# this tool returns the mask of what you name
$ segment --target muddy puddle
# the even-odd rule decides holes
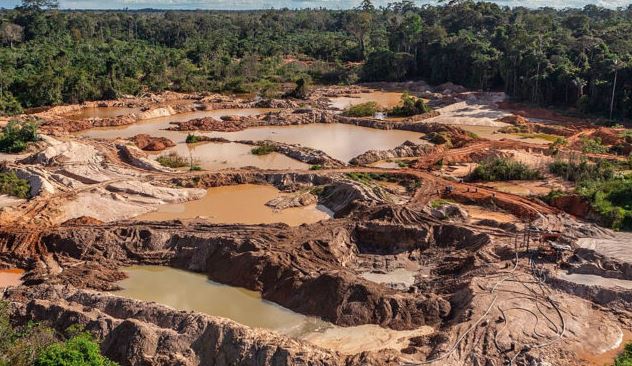
[[[23,270],[19,269],[2,269],[0,272],[0,288],[12,286],[17,286],[22,284],[21,278],[24,272]]]
[[[120,296],[147,301],[153,301],[180,310],[195,311],[231,319],[246,326],[271,330],[289,337],[303,339],[317,345],[349,354],[353,354],[365,350],[376,350],[388,348],[401,349],[408,344],[408,337],[429,334],[433,330],[428,327],[410,331],[395,331],[372,325],[342,328],[314,317],[304,316],[261,298],[257,292],[219,284],[209,280],[203,275],[167,267],[153,266],[137,266],[126,268],[127,278],[118,284],[124,289],[115,293]]]
[[[98,118],[112,118],[141,112],[141,108],[115,107],[88,107],[80,110],[76,112],[71,112],[63,117],[73,120],[78,120]]]
[[[632,341],[632,332],[625,330],[621,330],[621,335],[618,340],[612,348],[604,352],[598,353],[594,353],[594,349],[582,349],[578,351],[579,358],[582,359],[588,363],[588,365],[595,366],[613,365],[616,358],[623,351],[625,346]]]
[[[333,213],[320,205],[311,205],[304,207],[289,208],[281,211],[277,211],[265,205],[269,201],[280,196],[288,196],[293,194],[282,193],[274,187],[270,186],[245,184],[241,185],[209,188],[205,197],[200,200],[186,202],[179,204],[170,204],[158,206],[158,210],[153,212],[136,217],[137,220],[153,220],[160,221],[165,220],[202,218],[214,223],[237,224],[258,224],[283,223],[293,226],[329,219]]]
[[[372,92],[356,94],[352,96],[330,97],[330,107],[343,110],[351,106],[369,102],[375,102],[380,106],[384,108],[391,108],[399,104],[401,100],[402,93],[398,92],[374,91]]]

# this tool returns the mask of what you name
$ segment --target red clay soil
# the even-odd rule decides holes
[[[129,139],[141,150],[148,151],[162,151],[168,148],[175,146],[174,142],[166,138],[162,137],[153,137],[147,134],[139,134]]]
[[[502,110],[527,118],[535,118],[545,120],[553,121],[566,124],[571,124],[577,127],[581,126],[586,127],[592,126],[588,120],[577,117],[568,116],[543,108],[528,106],[524,104],[510,101],[503,101],[498,104],[498,107]]]
[[[556,197],[551,201],[551,205],[564,211],[574,216],[581,218],[586,218],[592,211],[589,203],[579,195],[566,195],[564,196]]]

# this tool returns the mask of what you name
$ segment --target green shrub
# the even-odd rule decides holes
[[[34,142],[39,140],[37,132],[37,123],[30,121],[21,122],[12,120],[3,128],[0,137],[0,152],[13,153],[19,153],[25,150],[29,142]]]
[[[198,136],[194,134],[188,134],[185,141],[187,144],[191,144],[196,143],[200,141],[200,136]]]
[[[4,173],[0,173],[0,194],[4,194],[21,198],[25,199],[29,197],[29,193],[31,188],[29,183],[27,180],[19,178],[16,176],[15,172],[8,172]]]
[[[274,145],[268,144],[265,144],[255,147],[251,150],[251,153],[255,155],[266,155],[276,151],[276,149]]]
[[[160,156],[155,160],[163,166],[171,168],[178,168],[185,167],[190,165],[190,160],[185,157],[179,155],[175,152],[170,152],[169,154]]]
[[[317,164],[315,165],[310,166],[310,170],[316,171],[314,170],[321,170],[325,168],[321,165]]]
[[[202,167],[198,165],[193,165],[190,167],[190,171],[202,171]]]
[[[391,109],[389,114],[396,117],[408,117],[429,112],[433,109],[426,105],[423,99],[412,96],[405,93],[402,96],[401,101],[399,105]]]
[[[554,135],[550,134],[540,133],[518,133],[515,135],[519,136],[524,139],[539,139],[554,143],[559,139],[559,136]]]
[[[628,177],[623,179],[614,179],[606,181],[584,181],[577,189],[578,193],[590,201],[594,210],[600,214],[604,221],[604,224],[616,230],[624,229],[628,230],[632,229],[632,178]]]
[[[7,92],[0,93],[0,115],[16,115],[22,113],[23,111],[22,107],[20,103],[11,93]]]
[[[584,160],[579,163],[571,162],[566,162],[558,160],[549,165],[549,172],[569,181],[575,182],[590,181],[595,180],[599,181],[612,179],[615,175],[614,166],[605,160],[600,160],[595,163],[591,163]]]
[[[591,153],[602,154],[608,152],[608,147],[603,145],[601,139],[597,137],[593,139],[585,137],[581,139],[582,147],[582,152],[587,153]]]
[[[353,117],[367,117],[375,115],[379,109],[377,102],[368,102],[351,106],[344,111],[343,114],[344,116]]]
[[[615,361],[613,366],[632,366],[632,343],[628,343],[625,347],[622,353],[618,355]]]
[[[99,346],[90,335],[86,333],[82,333],[62,343],[56,343],[49,346],[36,358],[34,366],[114,366],[118,365],[101,355]]]
[[[495,158],[484,161],[468,176],[468,180],[473,181],[496,181],[519,180],[532,180],[541,179],[542,175],[538,170],[532,169],[523,163],[503,158]]]

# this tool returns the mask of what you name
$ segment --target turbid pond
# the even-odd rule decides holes
[[[195,311],[230,319],[247,326],[271,330],[290,337],[303,339],[320,346],[334,349],[344,353],[353,354],[360,351],[377,350],[386,348],[401,349],[408,343],[408,337],[428,334],[433,331],[429,326],[410,331],[395,331],[374,325],[366,325],[354,327],[339,327],[314,317],[302,315],[265,300],[256,292],[224,285],[208,280],[205,275],[185,271],[167,267],[153,266],[136,266],[125,269],[129,277],[118,284],[124,289],[115,293],[121,296],[140,300],[157,302],[180,310]]]
[[[249,224],[285,223],[291,226],[296,226],[306,223],[312,223],[330,218],[331,212],[321,205],[311,205],[303,207],[290,208],[278,211],[264,205],[269,201],[280,196],[286,196],[291,194],[282,193],[274,187],[270,186],[245,184],[239,185],[208,188],[206,196],[199,200],[178,204],[169,204],[159,206],[157,211],[139,216],[137,220],[155,220],[192,219],[198,217],[204,218],[210,222],[232,224],[238,223]]]

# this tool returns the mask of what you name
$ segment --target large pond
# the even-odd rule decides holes
[[[256,292],[224,285],[208,280],[205,275],[159,266],[137,266],[125,269],[128,278],[119,283],[123,289],[116,294],[121,296],[146,301],[154,301],[180,310],[195,311],[215,316],[225,317],[247,326],[268,329],[290,337],[303,339],[320,346],[337,350],[344,353],[352,354],[366,350],[371,351],[387,348],[400,349],[406,347],[409,337],[429,334],[432,330],[429,326],[410,331],[395,331],[372,325],[342,328],[314,317],[302,315],[265,300]]]
[[[142,220],[152,220],[161,221],[165,220],[203,218],[210,222],[230,224],[256,224],[283,223],[293,226],[325,220],[331,218],[331,212],[321,205],[311,205],[303,207],[290,208],[278,211],[264,205],[269,201],[278,197],[292,195],[285,193],[281,193],[275,187],[271,186],[245,184],[245,185],[226,186],[209,188],[206,196],[199,200],[176,204],[159,205],[157,211],[142,215],[135,219]]]
[[[250,154],[251,146],[239,144],[204,143],[186,146],[185,142],[188,132],[171,131],[165,130],[170,126],[170,122],[187,120],[203,117],[220,117],[226,115],[253,115],[271,111],[264,109],[235,109],[198,112],[145,120],[132,125],[103,128],[97,128],[82,132],[84,136],[109,139],[133,137],[138,134],[148,134],[152,136],[169,138],[179,145],[160,154],[166,154],[174,150],[186,156],[191,153],[204,169],[234,168],[248,166],[253,166],[266,169],[307,169],[307,165],[273,152],[266,156],[255,156]],[[395,130],[380,130],[344,124],[309,124],[311,125],[275,127],[258,127],[236,132],[194,132],[199,135],[222,137],[231,140],[263,140],[267,139],[286,143],[299,144],[324,151],[331,156],[345,162],[369,149],[384,150],[394,148],[407,140],[418,142],[423,134],[414,132]]]

